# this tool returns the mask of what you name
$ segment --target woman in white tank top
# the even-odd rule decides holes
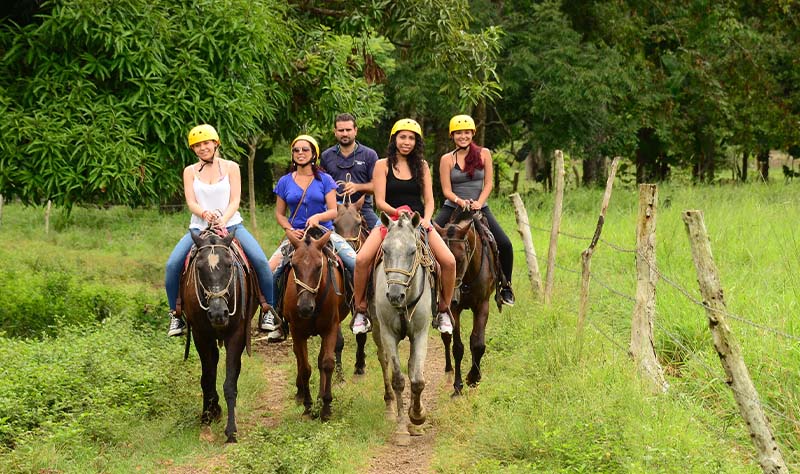
[[[185,168],[183,174],[184,192],[187,206],[192,213],[188,231],[178,243],[167,261],[166,269],[165,286],[170,310],[170,325],[168,335],[177,336],[186,333],[186,324],[175,312],[183,263],[193,243],[190,232],[197,233],[211,226],[222,226],[235,235],[248,259],[256,272],[263,297],[261,304],[263,314],[274,314],[273,276],[265,254],[256,240],[243,226],[239,208],[241,192],[241,177],[238,164],[229,160],[222,159],[219,153],[220,140],[217,131],[210,125],[203,124],[195,127],[188,134],[188,145],[198,157],[199,161]],[[269,331],[275,328],[261,328]]]

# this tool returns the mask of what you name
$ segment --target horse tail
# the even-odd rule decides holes
[[[191,325],[187,320],[187,333],[185,345],[184,356],[183,360],[186,361],[188,358],[189,353],[191,344]]]

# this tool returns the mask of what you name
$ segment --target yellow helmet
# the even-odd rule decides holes
[[[419,123],[412,119],[407,118],[398,120],[391,129],[390,138],[398,132],[403,130],[407,131],[411,131],[417,133],[422,138],[422,131]]]
[[[319,145],[315,139],[309,135],[302,134],[298,136],[291,142],[290,149],[294,147],[295,143],[300,140],[308,141],[313,147],[315,151],[315,157],[319,157],[320,155]]]
[[[473,118],[468,115],[457,115],[452,117],[449,124],[449,135],[456,131],[467,130],[472,130],[474,133],[476,130],[476,126]]]
[[[188,135],[188,145],[191,146],[197,143],[208,140],[213,140],[219,143],[219,135],[213,126],[206,124],[201,124],[191,129]]]

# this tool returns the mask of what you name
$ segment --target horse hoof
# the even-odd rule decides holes
[[[204,424],[201,428],[199,436],[199,440],[204,442],[211,443],[215,442],[215,436],[210,426]]]
[[[452,394],[451,393],[451,398],[457,398],[461,396],[462,394],[462,390],[459,388],[455,388]]]
[[[385,411],[385,418],[387,421],[396,422],[398,418],[394,409],[388,407]]]
[[[394,435],[393,443],[398,446],[409,446],[411,442],[411,435],[407,432],[403,432],[397,431]]]
[[[365,371],[363,367],[356,367],[354,371],[354,375],[360,376],[365,374]]]
[[[409,433],[412,437],[416,436],[420,436],[424,435],[425,431],[424,427],[423,426],[419,426],[412,424],[408,424],[407,428]]]
[[[410,409],[409,412],[409,420],[415,425],[422,425],[426,420],[426,414],[424,410],[420,410],[422,411],[417,415],[413,414]]]
[[[226,443],[230,444],[231,443],[237,443],[237,437],[235,432],[227,437]]]

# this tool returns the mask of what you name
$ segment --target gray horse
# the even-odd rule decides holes
[[[416,427],[424,423],[426,416],[421,403],[421,394],[425,385],[423,370],[427,352],[428,332],[432,315],[432,293],[429,275],[430,258],[423,250],[417,229],[421,219],[416,211],[413,216],[403,213],[397,221],[391,221],[385,214],[381,214],[381,222],[389,229],[382,245],[383,258],[376,268],[373,276],[375,293],[370,310],[373,317],[373,335],[383,373],[387,416],[397,422],[395,442],[402,445],[410,443],[410,435],[421,433]],[[411,343],[408,364],[408,375],[411,385],[411,402],[406,416],[402,395],[405,384],[398,352],[398,343],[407,337]],[[396,411],[392,410],[392,401],[396,401]]]

